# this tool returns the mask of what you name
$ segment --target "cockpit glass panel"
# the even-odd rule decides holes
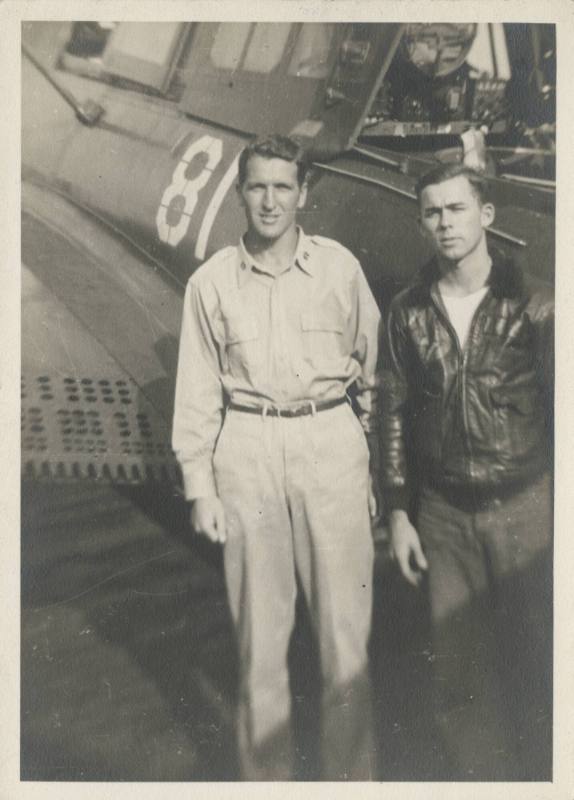
[[[496,63],[497,77],[503,80],[509,80],[511,76],[511,69],[509,56],[503,24],[501,23],[496,23],[491,25],[492,30],[493,46]]]
[[[211,49],[210,56],[211,61],[214,66],[220,69],[234,70],[238,68],[240,63],[250,31],[253,23],[220,23],[217,28]]]
[[[295,46],[288,70],[288,74],[300,77],[320,79],[325,79],[329,72],[329,55],[332,41],[335,31],[335,23],[304,23],[301,27]]]
[[[260,133],[289,133],[296,125],[313,117],[316,105],[322,103],[320,80],[302,80],[287,72],[302,23],[254,22],[248,23],[197,23],[193,30],[193,38],[188,55],[182,54],[185,88],[179,107],[186,113],[242,131]],[[283,102],[286,96],[290,102]]]
[[[288,23],[256,23],[252,37],[249,44],[243,67],[247,72],[268,73],[278,66],[282,59],[292,26]]]
[[[484,79],[499,78],[503,80],[510,80],[511,72],[506,41],[502,24],[478,24],[477,29],[477,34],[466,58],[471,77]]]
[[[176,22],[164,22],[160,23],[148,22],[130,22],[119,25],[110,40],[110,44],[116,52],[154,64],[161,65],[167,60],[170,54],[174,38],[181,23]]]
[[[485,24],[478,24],[476,36],[467,56],[467,63],[469,67],[471,77],[476,78],[480,77],[489,78],[494,77],[495,73],[494,63],[491,40],[489,32],[489,25]]]
[[[103,58],[104,68],[110,75],[161,91],[165,88],[172,66],[172,62],[180,41],[184,24],[180,22],[122,22],[117,25],[109,39]]]

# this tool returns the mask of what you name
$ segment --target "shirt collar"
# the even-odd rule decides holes
[[[298,227],[298,241],[294,259],[295,264],[304,272],[311,277],[314,277],[315,273],[315,266],[312,257],[312,245],[310,237],[305,234],[301,227]]]
[[[237,274],[238,284],[240,288],[251,278],[254,269],[260,272],[265,272],[265,270],[247,250],[245,246],[243,237],[241,237],[238,247],[238,263]],[[313,261],[311,255],[310,239],[298,225],[298,240],[293,262],[297,266],[306,274],[313,278],[315,273]]]

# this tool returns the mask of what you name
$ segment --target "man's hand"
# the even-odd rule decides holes
[[[198,498],[194,500],[191,509],[190,519],[192,527],[195,531],[208,537],[213,542],[218,543],[224,543],[226,540],[226,526],[224,509],[220,499],[216,495]]]
[[[417,532],[411,523],[406,512],[402,510],[396,510],[391,513],[389,522],[390,528],[390,549],[392,557],[397,561],[402,574],[408,582],[415,586],[419,584],[422,578],[422,574],[428,567]]]

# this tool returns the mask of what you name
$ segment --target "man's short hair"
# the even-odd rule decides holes
[[[245,182],[247,171],[247,165],[250,158],[256,155],[269,159],[278,158],[297,164],[297,176],[299,187],[303,184],[307,175],[310,165],[308,157],[303,147],[296,139],[282,135],[274,134],[257,138],[248,144],[240,154],[238,165],[238,181],[240,186]]]
[[[462,163],[449,163],[439,165],[422,175],[418,180],[415,187],[416,195],[419,202],[424,189],[430,185],[438,184],[459,176],[466,177],[474,193],[477,197],[481,205],[489,201],[489,183],[487,178],[480,172]]]

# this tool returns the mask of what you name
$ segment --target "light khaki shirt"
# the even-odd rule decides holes
[[[343,397],[351,384],[355,384],[357,405],[364,432],[370,432],[376,408],[376,370],[380,313],[357,259],[345,248],[333,240],[318,236],[308,236],[299,228],[298,244],[292,265],[276,277],[251,257],[242,243],[222,249],[198,269],[189,280],[185,294],[176,387],[172,444],[183,471],[185,495],[188,500],[215,494],[212,458],[227,402],[261,406],[265,404],[288,406],[307,399],[319,402]]]

